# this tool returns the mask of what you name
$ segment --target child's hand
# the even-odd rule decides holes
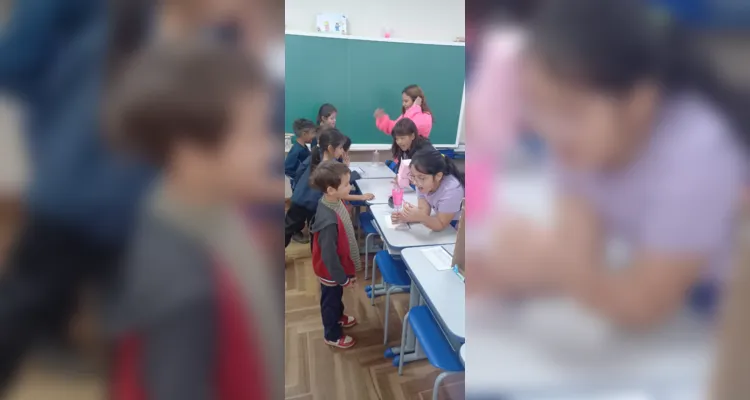
[[[416,207],[408,203],[405,203],[402,214],[403,218],[406,222],[420,222],[424,214]]]
[[[362,195],[362,196],[365,201],[369,201],[374,199],[375,198],[374,194],[370,193],[366,193]]]
[[[348,287],[348,288],[353,289],[358,289],[358,282],[356,277],[351,277],[350,279],[350,283]]]
[[[414,103],[413,104],[420,107],[421,108],[422,103],[422,99],[421,97],[417,97],[414,101]]]
[[[395,212],[391,214],[391,219],[392,223],[396,224],[400,223],[405,222],[404,217],[404,215],[400,212]]]
[[[386,114],[382,108],[379,108],[375,110],[374,115],[375,118],[378,119]]]
[[[350,166],[350,157],[348,152],[345,152],[343,156],[343,161],[345,165]]]

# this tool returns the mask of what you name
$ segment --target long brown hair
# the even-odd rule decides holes
[[[406,94],[408,96],[414,101],[418,97],[422,97],[422,103],[421,108],[424,113],[432,114],[430,107],[428,105],[426,98],[422,89],[417,85],[413,84],[406,87],[402,92],[402,94]],[[406,110],[402,105],[402,116]]]

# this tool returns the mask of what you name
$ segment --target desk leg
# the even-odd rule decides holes
[[[371,286],[369,285],[365,287],[365,290],[368,296],[368,297],[373,296],[377,297],[385,295],[386,291],[383,284],[376,284],[374,290],[370,289]],[[401,293],[407,293],[412,289],[404,287],[403,288],[399,288],[395,289],[391,292],[392,294]]]

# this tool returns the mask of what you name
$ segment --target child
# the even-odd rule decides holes
[[[335,128],[337,119],[337,111],[336,107],[331,104],[327,103],[322,105],[319,109],[316,120],[318,127],[318,134],[328,128]],[[317,145],[317,137],[311,142],[311,146],[314,147]]]
[[[344,151],[343,155],[339,158],[337,160],[349,166],[351,161],[350,160],[349,151],[351,147],[352,142],[350,137],[346,136],[345,141],[343,147]],[[355,170],[352,174],[350,181],[355,181],[361,178]]]
[[[113,90],[108,112],[111,132],[118,141],[162,168],[162,176],[146,199],[125,262],[112,293],[108,325],[114,345],[112,373],[112,399],[209,398],[276,398],[266,383],[272,379],[268,362],[276,363],[274,352],[281,345],[264,326],[280,324],[281,309],[268,311],[268,299],[277,296],[268,284],[267,264],[257,258],[260,253],[250,245],[238,204],[254,200],[252,194],[265,192],[268,183],[260,177],[270,176],[272,142],[267,133],[267,94],[262,67],[225,47],[198,42],[153,48],[137,58]]]
[[[431,111],[428,105],[424,94],[421,88],[416,85],[410,85],[405,88],[402,93],[402,111],[401,116],[394,121],[381,109],[377,109],[374,114],[377,128],[390,136],[396,123],[403,118],[410,118],[417,126],[419,135],[428,138],[433,124],[433,119]]]
[[[613,324],[639,328],[658,326],[686,308],[703,313],[715,307],[730,266],[737,230],[740,195],[746,176],[746,136],[750,129],[745,95],[723,81],[701,48],[699,39],[691,38],[675,20],[656,18],[645,2],[622,0],[548,0],[542,3],[530,36],[520,83],[530,105],[526,114],[533,128],[546,140],[555,162],[559,208],[550,228],[506,219],[486,257],[494,257],[491,264],[481,265],[482,279],[493,291],[530,293],[545,289],[570,296]]]
[[[342,201],[351,191],[349,168],[344,164],[334,161],[324,161],[314,171],[311,178],[312,185],[323,194],[319,202],[311,228],[313,236],[312,253],[313,268],[321,284],[321,311],[324,328],[324,342],[330,346],[346,349],[355,345],[355,341],[351,336],[343,334],[342,329],[354,326],[357,322],[355,318],[344,314],[344,307],[342,299],[344,287],[356,288],[355,270],[359,263],[359,250],[356,235],[349,214]]]
[[[398,173],[402,160],[411,159],[413,154],[425,147],[434,149],[428,139],[418,134],[418,130],[416,124],[409,118],[401,118],[394,126],[392,132],[393,141],[392,148],[393,159],[395,164],[394,168],[396,173]]]
[[[289,151],[284,164],[285,175],[289,177],[292,189],[294,189],[295,184],[294,177],[298,167],[310,156],[310,149],[306,146],[315,138],[316,128],[312,121],[305,119],[297,119],[293,125],[293,129],[296,136],[296,140]]]
[[[311,156],[300,166],[296,178],[297,182],[291,201],[291,205],[286,215],[285,222],[285,246],[288,246],[293,234],[302,230],[306,222],[314,216],[318,201],[323,194],[311,186],[309,178],[316,167],[323,161],[335,160],[343,156],[343,146],[346,139],[342,133],[333,127],[325,130],[320,134],[318,146],[314,147]],[[371,194],[346,196],[346,200],[368,200],[375,197]]]
[[[441,231],[450,225],[454,225],[460,216],[461,207],[464,196],[464,175],[458,171],[453,161],[434,149],[425,148],[415,153],[410,164],[412,181],[416,187],[418,198],[418,205],[405,204],[402,212],[394,213],[392,217],[394,222],[420,223],[434,231]]]

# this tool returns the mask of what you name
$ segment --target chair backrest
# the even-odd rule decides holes
[[[465,212],[465,199],[462,203],[462,210],[460,218],[459,217],[457,238],[453,255],[452,265],[457,266],[462,275],[465,277],[465,220],[464,216]]]

